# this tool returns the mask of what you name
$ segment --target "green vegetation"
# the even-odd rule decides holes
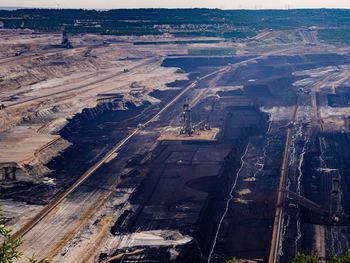
[[[277,30],[292,30],[302,27],[315,26],[325,28],[325,31],[321,31],[321,39],[331,40],[330,33],[334,33],[333,28],[339,31],[334,41],[343,41],[347,43],[349,38],[342,35],[348,35],[346,30],[350,25],[350,10],[331,9],[279,10],[230,10],[208,9],[122,9],[105,11],[74,9],[21,9],[17,10],[0,10],[0,20],[4,22],[5,28],[17,28],[21,27],[43,31],[58,31],[63,25],[69,33],[89,33],[123,35],[156,35],[168,33],[178,37],[196,37],[200,36],[213,37],[223,37],[229,39],[242,39],[254,37],[260,30],[268,29]]]
[[[273,45],[279,45],[295,43],[300,43],[303,41],[302,40],[298,32],[299,31],[291,30],[285,30],[283,31],[278,31],[274,32],[270,35],[262,39],[256,40],[258,42],[262,44]]]
[[[21,239],[13,238],[11,235],[11,230],[7,228],[4,226],[5,222],[0,213],[0,240],[2,240],[2,243],[0,245],[0,262],[3,263],[13,263],[14,261],[22,257],[22,253],[18,251],[19,248],[22,243]],[[49,263],[49,261],[45,259],[40,260],[36,260],[34,254],[32,257],[28,259],[30,263]]]
[[[313,254],[314,255],[307,255],[298,252],[292,263],[318,263],[319,261],[317,256]],[[346,255],[338,257],[334,257],[327,263],[350,263],[350,249],[349,249]]]
[[[236,53],[236,51],[232,49],[221,49],[217,48],[215,49],[189,49],[188,52],[189,55],[202,56],[220,56],[235,55]]]
[[[13,239],[11,236],[11,230],[5,228],[4,224],[5,224],[4,220],[0,215],[0,232],[1,240],[3,240],[1,245],[0,248],[0,262],[5,263],[11,263],[20,258],[21,254],[18,250],[18,249],[22,242],[18,239]]]
[[[29,263],[50,263],[50,261],[45,259],[38,260],[34,258],[36,257],[34,256],[33,254],[31,258],[29,258]]]
[[[255,34],[257,33],[250,31],[243,32],[241,31],[225,31],[222,33],[222,37],[230,39],[240,39],[251,38],[257,35]]]
[[[220,37],[228,39],[234,39],[232,40],[239,39],[245,39],[250,38],[256,36],[256,32],[252,31],[246,31],[226,30],[218,28],[214,29],[210,28],[211,29],[207,29],[200,31],[171,31],[171,35],[172,34],[177,37]]]
[[[350,28],[343,28],[339,29],[324,29],[319,31],[318,33],[318,37],[320,40],[320,41],[333,44],[350,44]]]
[[[208,30],[188,31],[176,31],[176,28],[175,30],[171,30],[171,34],[175,36],[176,37],[216,37],[220,36],[218,33],[218,32]]]
[[[318,263],[319,261],[318,257],[314,254],[310,255],[306,255],[302,253],[298,252],[296,256],[293,260],[292,263]],[[334,257],[327,263],[350,263],[350,248],[345,256],[335,257]],[[231,259],[224,262],[227,263],[235,263],[237,259],[233,258]]]
[[[339,257],[333,257],[330,261],[330,263],[349,263],[350,261],[350,249],[349,249],[346,255]]]
[[[170,44],[207,44],[214,43],[218,43],[222,42],[219,40],[188,40],[186,41],[144,41],[134,42],[134,45],[153,45]]]
[[[318,259],[316,255],[306,255],[302,253],[300,253],[298,252],[296,256],[293,260],[292,263],[317,263],[318,261]]]

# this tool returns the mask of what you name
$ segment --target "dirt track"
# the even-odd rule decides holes
[[[185,56],[187,45],[134,46],[131,39],[108,45],[91,45],[91,39],[82,37],[82,47],[61,51],[55,49],[36,52],[35,47],[18,57],[1,58],[0,66],[7,75],[2,77],[0,99],[6,106],[0,111],[3,130],[0,134],[0,147],[18,150],[22,149],[14,143],[22,140],[30,144],[19,160],[11,159],[11,151],[3,152],[11,160],[2,164],[1,177],[7,180],[1,186],[1,202],[6,204],[4,213],[18,235],[25,239],[21,250],[29,257],[34,251],[57,262],[93,262],[122,257],[125,262],[169,259],[184,262],[218,262],[234,257],[240,259],[289,262],[297,251],[309,252],[316,249],[324,259],[344,253],[349,242],[347,214],[349,210],[346,155],[347,151],[350,95],[347,90],[350,59],[348,55],[326,52],[327,47],[318,45],[277,48],[273,51],[260,47],[252,52],[248,44],[244,56],[222,57]],[[166,129],[173,130],[181,126],[180,120],[182,105],[187,100],[191,104],[194,123],[205,120],[217,131],[215,139],[205,140],[200,136],[182,140],[158,140]],[[321,205],[323,209],[329,209],[332,216],[342,210],[340,226],[331,225],[331,216],[320,222],[320,216],[281,194],[284,187]],[[57,41],[57,36],[40,38],[37,50]],[[43,140],[34,141],[19,132],[24,129],[43,136]],[[15,181],[6,179],[13,166],[18,177]],[[13,133],[24,137],[20,140],[8,138]],[[270,33],[262,33],[258,39],[270,37]],[[335,194],[334,182],[340,185]],[[20,202],[29,202],[19,209]],[[33,40],[23,38],[27,44]],[[314,177],[323,178],[316,183]],[[341,161],[331,162],[331,157]],[[344,151],[343,157],[336,154]]]

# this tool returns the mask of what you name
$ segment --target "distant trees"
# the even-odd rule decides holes
[[[313,26],[318,26],[318,37],[321,42],[333,44],[350,44],[349,25],[350,27],[350,10],[330,9],[268,10],[230,10],[208,9],[118,9],[105,11],[99,10],[67,9],[41,9],[34,9],[0,10],[0,16],[5,28],[15,29],[22,28],[51,32],[58,32],[62,26],[71,34],[89,33],[111,35],[161,35],[165,33],[170,33],[177,37],[195,37],[199,36],[216,37],[223,37],[229,40],[239,40],[253,37],[261,30],[290,30]],[[283,36],[292,35],[288,34],[279,34],[278,41],[284,42],[293,40],[286,40]]]

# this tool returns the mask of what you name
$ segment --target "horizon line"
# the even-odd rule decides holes
[[[224,8],[202,7],[132,7],[110,8],[95,8],[73,7],[41,7],[35,6],[31,7],[25,6],[0,6],[0,10],[5,11],[12,11],[30,9],[65,10],[92,10],[99,11],[122,10],[138,10],[143,9],[147,10],[152,10],[157,9],[162,10],[191,9],[202,9],[211,10],[234,11],[270,11],[274,10],[278,11],[278,10],[282,11],[295,10],[350,10],[350,7],[297,7],[275,8]]]

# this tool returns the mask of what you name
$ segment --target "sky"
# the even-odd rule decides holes
[[[186,8],[201,7],[227,9],[276,9],[299,8],[350,8],[350,0],[0,0],[0,7],[30,7],[53,8],[84,8],[88,9],[92,8],[103,9],[132,8]]]

